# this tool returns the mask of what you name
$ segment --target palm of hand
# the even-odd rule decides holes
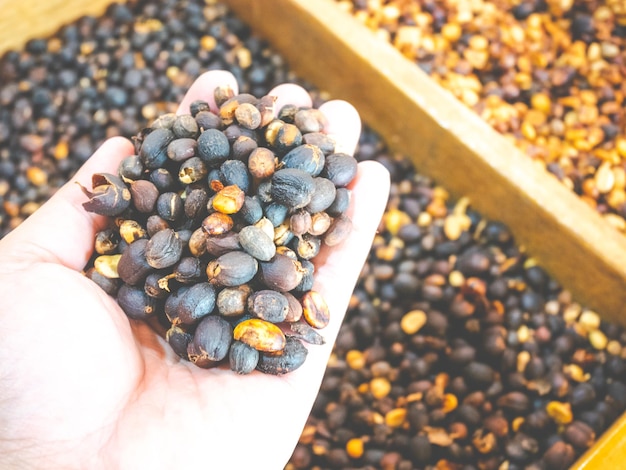
[[[129,321],[114,301],[78,271],[88,259],[94,234],[102,220],[85,213],[80,206],[83,199],[76,185],[64,186],[52,200],[0,244],[0,259],[4,266],[0,288],[3,346],[0,350],[0,459],[3,468],[28,466],[90,468],[175,468],[190,463],[209,468],[282,468],[291,453],[314,400],[336,332],[384,205],[388,182],[386,176],[371,164],[361,166],[354,189],[359,205],[351,209],[355,227],[347,248],[330,252],[317,272],[317,289],[323,293],[336,316],[324,332],[328,344],[310,348],[309,358],[300,369],[282,378],[255,373],[243,377],[222,369],[203,370],[179,359],[147,325]],[[114,140],[107,142],[75,177],[85,185],[95,171],[115,171],[118,160],[130,152],[128,141]],[[235,79],[211,73],[201,78],[192,88],[180,107],[200,96],[207,96],[218,81]]]

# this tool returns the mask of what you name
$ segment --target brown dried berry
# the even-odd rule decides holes
[[[246,226],[239,231],[239,242],[242,248],[249,254],[259,260],[264,261],[269,261],[276,254],[276,246],[273,240],[269,237],[265,231],[258,227],[254,226]]]
[[[191,361],[195,363],[206,363],[207,361],[218,362],[222,360],[227,356],[233,337],[233,331],[231,325],[221,317],[215,316],[207,316],[198,325],[194,333],[192,341],[189,344],[187,352]]]
[[[292,336],[308,343],[316,345],[321,345],[325,343],[324,338],[314,329],[306,323],[302,322],[297,322],[290,324],[290,329],[294,334],[290,336]]]
[[[335,218],[333,222],[325,233],[324,238],[324,244],[331,247],[338,245],[347,239],[351,232],[352,228],[352,220],[347,216],[343,214]]]
[[[315,185],[312,177],[303,170],[286,168],[278,171],[272,176],[271,183],[271,196],[273,200],[292,209],[296,209],[306,206],[310,202],[315,189]]]
[[[146,259],[146,248],[149,240],[144,239],[140,239],[130,244],[123,252],[118,263],[117,268],[119,275],[123,282],[130,285],[137,285],[144,282],[146,278],[154,269],[149,265]]]
[[[262,372],[274,375],[280,375],[292,372],[297,369],[305,362],[308,352],[307,350],[297,338],[287,337],[284,349],[278,353],[261,353],[258,361],[257,369]]]
[[[229,355],[229,362],[231,370],[242,375],[251,373],[257,366],[259,358],[259,352],[247,344],[240,341],[233,341],[230,348]]]
[[[248,168],[250,173],[254,178],[263,179],[270,177],[274,174],[276,167],[276,158],[273,152],[266,148],[259,147],[253,150],[250,154],[248,160]]]
[[[278,323],[284,321],[289,311],[289,303],[286,297],[280,293],[272,290],[261,290],[252,294],[248,300],[248,311],[253,315],[264,320],[274,323]]]
[[[154,209],[159,193],[158,189],[156,187],[152,182],[145,180],[132,181],[130,185],[130,191],[134,207],[140,212],[145,213],[151,213]]]
[[[179,261],[182,255],[184,245],[178,234],[171,229],[167,229],[156,233],[148,242],[145,249],[146,262],[155,269],[161,269],[166,268],[175,264]]]
[[[242,127],[253,130],[261,126],[262,118],[261,113],[258,108],[254,105],[250,103],[242,103],[236,108],[235,113],[235,117],[237,121]]]
[[[119,288],[117,295],[117,301],[119,305],[129,318],[140,320],[144,320],[155,312],[156,304],[156,299],[149,297],[142,288],[133,287],[125,284]]]
[[[293,289],[302,281],[303,271],[299,262],[281,254],[276,254],[273,259],[267,262],[260,262],[261,280],[268,288],[280,291],[289,291]]]
[[[248,299],[253,291],[246,283],[240,286],[223,288],[217,296],[217,307],[220,314],[227,317],[238,316],[243,315],[246,311]]]
[[[207,275],[210,282],[218,285],[230,287],[248,283],[255,275],[258,268],[258,263],[253,257],[246,253],[239,251],[234,251],[225,254],[210,262],[207,267]]]
[[[217,257],[232,251],[242,250],[242,248],[239,242],[239,234],[234,232],[227,232],[226,234],[217,236],[207,236],[206,243],[206,251],[213,256]]]

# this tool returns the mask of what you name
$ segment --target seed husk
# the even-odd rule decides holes
[[[199,157],[191,157],[183,162],[179,169],[178,176],[180,182],[186,185],[190,185],[203,179],[207,176],[208,170],[204,162]]]
[[[234,339],[245,343],[259,351],[268,352],[274,352],[281,351],[286,346],[286,338],[280,328],[272,323],[257,318],[253,318],[241,322],[234,328]]]
[[[299,257],[304,260],[309,260],[315,257],[319,253],[321,246],[321,241],[320,239],[309,234],[305,234],[305,235],[299,238],[296,243],[296,251]]]
[[[131,193],[122,180],[116,176],[105,173],[97,173],[92,176],[92,192],[81,186],[82,191],[91,199],[82,205],[87,211],[106,216],[116,216],[121,214],[130,206],[131,200]]]
[[[308,232],[312,224],[312,220],[311,215],[308,211],[300,210],[291,216],[289,220],[289,228],[292,233],[297,236],[301,236]]]
[[[305,293],[301,300],[303,308],[303,315],[308,324],[318,329],[321,329],[328,325],[330,318],[329,310],[325,301],[319,292],[314,291],[310,291]]]
[[[119,237],[117,233],[112,229],[105,229],[97,233],[95,239],[94,248],[96,252],[101,255],[105,255],[114,254],[117,249],[119,241]]]
[[[248,374],[255,370],[259,360],[259,352],[247,344],[240,341],[233,341],[229,353],[229,362],[231,370],[242,375]]]
[[[274,323],[278,323],[284,321],[289,311],[289,303],[286,297],[280,293],[272,290],[261,290],[252,294],[248,299],[248,311],[255,316],[261,319]]]
[[[307,350],[297,338],[287,337],[283,350],[278,353],[270,353],[262,352],[260,355],[257,369],[265,373],[276,375],[281,375],[292,372],[300,367],[304,362],[308,353]]]
[[[215,88],[214,93],[214,98],[216,103],[219,108],[227,101],[235,96],[234,91],[230,85],[220,85]]]
[[[248,254],[241,251],[234,251],[222,255],[218,258],[210,262],[207,267],[207,274],[209,281],[213,284],[229,287],[236,286],[247,283],[255,276],[258,268],[258,264],[256,260]]]
[[[323,235],[327,232],[331,225],[333,220],[331,218],[326,212],[318,212],[312,216],[311,222],[311,226],[309,230],[310,235],[319,236]]]
[[[241,246],[248,254],[261,261],[270,261],[276,252],[276,246],[271,238],[260,228],[251,225],[241,229],[239,233],[239,242]]]
[[[156,233],[152,237],[148,242],[145,248],[145,254],[147,263],[152,267],[156,269],[163,269],[172,266],[178,262],[182,255],[184,244],[175,231],[171,229],[167,229]]]
[[[195,363],[201,363],[205,361],[219,362],[227,356],[233,337],[233,330],[230,324],[221,317],[211,315],[203,319],[198,325],[194,333],[192,341],[189,344],[187,351],[190,360]]]
[[[164,299],[168,297],[169,291],[161,287],[160,281],[162,277],[162,275],[158,273],[150,273],[146,278],[144,282],[144,292],[149,296],[156,299]]]
[[[130,244],[138,239],[147,238],[148,234],[144,229],[138,222],[133,220],[127,219],[128,220],[123,220],[119,227],[119,233],[122,238],[126,243]]]
[[[119,278],[118,267],[119,261],[122,255],[116,254],[114,255],[102,255],[98,257],[94,260],[94,267],[97,272],[101,275],[108,278],[112,279]]]

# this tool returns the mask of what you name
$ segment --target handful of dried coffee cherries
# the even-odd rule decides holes
[[[232,370],[243,375],[256,369],[269,374],[285,374],[300,367],[308,354],[301,341],[322,345],[323,337],[316,331],[329,323],[328,307],[320,294],[313,290],[314,270],[313,260],[323,245],[336,246],[349,235],[352,223],[346,214],[351,194],[347,187],[357,173],[357,161],[346,153],[335,153],[335,142],[323,132],[325,120],[320,110],[286,105],[274,116],[274,96],[235,95],[229,87],[217,87],[214,96],[220,112],[212,113],[207,102],[197,100],[190,105],[191,115],[164,115],[135,137],[136,154],[122,160],[117,174],[93,174],[91,191],[83,188],[89,199],[84,205],[86,210],[114,218],[113,226],[96,234],[93,264],[86,268],[86,275],[111,295],[130,318],[144,320],[154,317],[169,328],[165,336],[175,353],[205,369],[228,361]]]

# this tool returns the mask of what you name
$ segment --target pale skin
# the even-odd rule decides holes
[[[356,180],[352,185],[353,194],[350,212],[355,228],[346,243],[319,255],[315,288],[325,296],[332,314],[331,322],[322,332],[327,342],[322,346],[310,346],[306,363],[294,373],[278,377],[255,373],[241,377],[225,369],[204,370],[178,358],[163,339],[142,322],[129,321],[113,299],[80,273],[92,252],[94,234],[106,224],[105,218],[85,212],[81,205],[86,199],[76,182],[90,188],[91,175],[96,172],[115,173],[120,160],[134,151],[129,141],[116,137],[104,143],[68,184],[59,190],[43,207],[0,242],[0,468],[110,469],[237,468],[282,469],[291,455],[316,396],[335,338],[385,205],[389,189],[389,174],[376,162],[361,162]],[[321,108],[329,120],[326,131],[334,136],[345,151],[354,152],[361,127],[357,112],[345,101],[330,101]],[[213,89],[222,83],[238,87],[232,74],[216,71],[202,75],[191,87],[178,111],[185,114],[194,98],[212,101]],[[278,108],[287,103],[311,106],[310,96],[300,87],[283,84],[270,92],[278,97]]]

